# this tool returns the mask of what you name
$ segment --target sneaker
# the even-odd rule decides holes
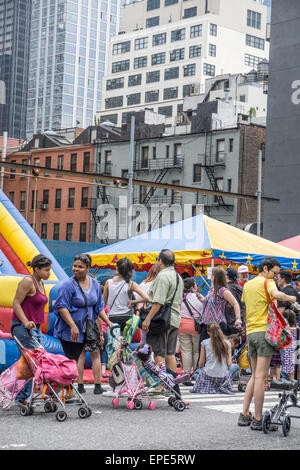
[[[250,411],[249,414],[250,415],[245,415],[242,413],[240,413],[238,421],[238,426],[247,426],[251,425],[252,419],[253,421],[253,417]]]
[[[101,384],[95,384],[94,389],[94,394],[102,394],[104,391],[102,387],[101,388]]]
[[[187,382],[183,382],[182,385],[187,386],[194,386],[194,382],[190,381],[185,381]]]
[[[261,420],[257,420],[257,419],[253,417],[253,419],[251,423],[250,428],[253,430],[261,431],[262,429],[262,418]]]
[[[102,396],[107,397],[117,397],[117,392],[113,390],[106,390],[108,391],[104,391],[102,394]]]
[[[175,384],[182,383],[186,383],[190,381],[190,375],[186,373],[181,373],[176,376],[174,380]]]
[[[85,388],[83,384],[78,384],[77,391],[78,389],[78,392],[82,394],[86,392]]]

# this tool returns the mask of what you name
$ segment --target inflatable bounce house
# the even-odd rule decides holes
[[[26,267],[27,262],[32,260],[37,254],[42,253],[53,261],[51,275],[49,280],[45,282],[45,289],[49,300],[46,308],[45,323],[42,325],[43,339],[42,345],[50,352],[59,354],[63,353],[60,343],[57,339],[52,336],[55,320],[55,315],[53,312],[53,307],[59,286],[68,277],[51,253],[20,213],[2,191],[0,191],[0,324],[0,373],[19,359],[19,352],[15,343],[11,337],[10,332],[10,326],[12,315],[12,305],[14,296],[22,276],[30,274],[29,268]]]

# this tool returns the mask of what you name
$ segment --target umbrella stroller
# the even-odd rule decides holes
[[[9,409],[19,393],[29,381],[32,381],[31,392],[27,403],[21,404],[21,409],[20,414],[23,416],[32,415],[34,411],[35,405],[43,403],[45,413],[56,412],[56,419],[60,422],[65,421],[67,417],[66,406],[71,405],[79,405],[78,414],[79,418],[86,418],[91,416],[91,410],[84,399],[73,385],[73,381],[78,375],[76,361],[72,361],[61,355],[56,355],[49,353],[40,345],[36,339],[32,337],[37,344],[37,348],[33,350],[24,347],[17,338],[13,336],[21,355],[20,360],[18,361],[0,375],[0,403],[3,409]],[[66,395],[66,386],[69,390],[69,395],[74,392],[78,399],[68,399]],[[63,408],[58,410],[58,404]],[[31,334],[29,330],[27,334]]]

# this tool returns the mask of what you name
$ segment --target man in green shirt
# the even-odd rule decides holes
[[[174,295],[174,299],[171,308],[170,326],[168,330],[164,331],[157,335],[151,335],[147,334],[147,343],[151,345],[155,358],[156,365],[166,362],[166,366],[175,373],[176,371],[176,360],[175,356],[177,341],[178,331],[181,319],[180,310],[183,294],[183,283],[182,279],[176,272],[174,267],[175,259],[174,253],[171,250],[165,249],[160,252],[158,257],[158,261],[161,269],[150,289],[149,296],[152,307],[149,313],[145,319],[142,325],[143,330],[148,334],[150,324],[152,320],[163,305],[170,303]],[[177,275],[178,277],[178,286],[177,283]]]

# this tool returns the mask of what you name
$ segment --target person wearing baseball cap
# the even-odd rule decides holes
[[[247,266],[245,265],[241,265],[238,269],[238,273],[239,277],[238,282],[239,286],[243,288],[247,281],[248,283],[249,279],[249,270]]]

